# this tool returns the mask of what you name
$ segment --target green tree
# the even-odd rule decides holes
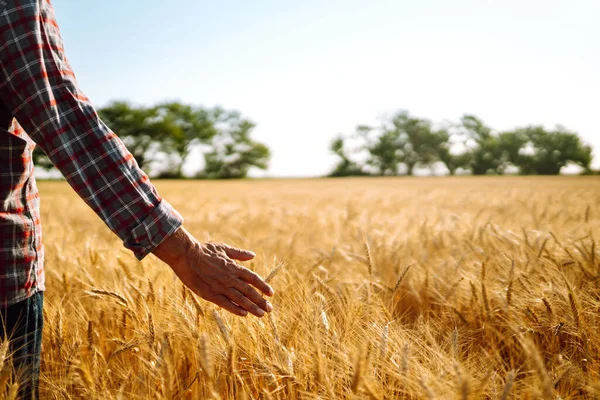
[[[465,130],[467,136],[476,141],[488,138],[492,136],[492,129],[486,125],[482,120],[475,116],[470,114],[465,114],[461,119],[461,125]]]
[[[364,149],[370,154],[367,163],[380,175],[398,175],[400,164],[405,164],[408,175],[413,175],[414,169],[417,165],[428,165],[437,160],[436,145],[436,135],[433,135],[430,121],[411,116],[407,111],[400,111],[388,119],[383,121],[380,127],[376,128],[361,126],[357,126],[357,136],[361,137],[365,143]]]
[[[198,176],[203,178],[216,179],[238,179],[247,177],[250,168],[267,169],[270,156],[270,149],[263,144],[255,141],[250,136],[255,124],[241,117],[240,113],[220,111],[216,114],[218,118],[216,122],[217,132],[210,143],[211,149],[205,156],[205,168]]]
[[[497,133],[476,116],[467,114],[462,117],[459,124],[444,124],[434,130],[429,120],[413,117],[406,111],[401,111],[386,120],[377,128],[361,125],[357,127],[355,137],[363,141],[363,149],[369,154],[365,165],[378,175],[397,175],[401,164],[406,166],[408,175],[412,175],[415,165],[426,166],[438,161],[444,164],[453,176],[459,168],[470,168],[474,175],[495,174],[505,174],[511,166],[517,167],[524,174],[558,174],[563,167],[570,163],[574,163],[582,167],[585,173],[591,173],[592,149],[588,144],[583,143],[577,134],[559,126],[553,131],[546,131],[542,127],[536,126]],[[344,139],[338,136],[331,144],[330,150],[339,156],[341,160],[332,173],[334,175],[350,174],[355,167],[344,150]]]
[[[161,139],[162,150],[170,155],[170,164],[162,174],[163,177],[167,177],[179,178],[183,176],[182,170],[183,166],[188,158],[192,149],[196,146],[207,143],[218,133],[215,125],[224,111],[220,108],[216,108],[212,110],[201,107],[195,107],[177,102],[167,102],[158,105],[155,109],[159,120],[166,129],[166,136]]]
[[[392,130],[383,130],[379,131],[367,126],[358,126],[356,131],[358,136],[363,138],[366,142],[365,147],[369,154],[367,164],[375,169],[377,174],[381,176],[390,175],[398,175],[398,166],[399,162],[397,154],[397,150],[400,144],[399,132]],[[376,135],[373,137],[370,132],[376,132]]]
[[[339,157],[340,160],[333,171],[328,175],[332,177],[355,176],[359,176],[366,175],[363,171],[361,166],[355,162],[351,160],[345,149],[345,138],[341,135],[339,135],[333,139],[330,145],[330,151]]]
[[[519,168],[521,161],[521,153],[528,141],[527,136],[518,131],[506,131],[508,132],[503,132],[498,135],[497,142],[501,153],[500,158],[500,162],[497,169],[500,174],[504,174],[507,168],[511,164]]]
[[[407,175],[412,176],[416,165],[428,165],[436,160],[436,135],[433,134],[430,121],[412,116],[406,111],[399,111],[383,129],[384,134],[391,134],[395,138],[395,143],[396,147],[395,152],[397,162],[402,163],[407,167]]]
[[[524,154],[522,151],[519,157],[519,165],[522,174],[556,175],[560,173],[561,169],[570,162],[580,165],[588,174],[591,170],[592,152],[591,146],[584,144],[576,133],[567,130],[566,128],[559,126],[554,131],[547,131],[541,126],[532,126],[517,130],[516,129],[515,134],[519,135],[532,146],[532,154]]]
[[[448,170],[450,175],[455,175],[457,170],[460,168],[470,168],[472,156],[471,153],[464,148],[464,144],[461,144],[463,148],[458,151],[453,149],[453,145],[452,136],[446,126],[433,132],[432,137],[431,145],[436,152],[437,160],[443,163]]]
[[[500,141],[497,137],[492,134],[492,130],[478,118],[472,115],[464,115],[461,120],[461,128],[471,144],[470,151],[470,155],[471,169],[474,175],[496,174],[504,172],[502,166],[506,163]]]

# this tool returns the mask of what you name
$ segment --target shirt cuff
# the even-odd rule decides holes
[[[167,238],[178,230],[182,226],[184,221],[182,216],[165,200],[162,200],[145,219],[136,227],[131,232],[130,236],[125,240],[124,245],[128,249],[132,250],[137,259],[141,260],[151,252]]]

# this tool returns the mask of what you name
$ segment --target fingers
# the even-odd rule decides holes
[[[252,285],[258,289],[266,295],[270,296],[274,296],[274,291],[272,287],[265,282],[259,275],[254,272],[249,270],[246,268],[242,268],[239,272],[239,277],[244,281]]]
[[[232,247],[224,244],[220,245],[220,246],[227,256],[233,259],[241,261],[246,261],[251,260],[255,257],[255,253],[251,251]]]
[[[262,317],[265,315],[265,311],[257,305],[249,300],[246,296],[236,289],[230,288],[227,292],[227,297],[229,297],[230,301],[235,303],[247,311],[254,315],[258,317]]]
[[[246,282],[254,286],[266,295],[273,296],[274,292],[273,288],[269,285],[257,274],[239,265],[235,264],[240,270],[239,277]],[[230,259],[244,261],[252,259],[255,255],[253,252],[236,248],[223,244],[218,246],[220,247]]]
[[[223,295],[217,295],[212,299],[212,302],[226,310],[238,316],[244,317],[249,313],[245,309],[231,302],[228,298]]]
[[[238,281],[234,287],[236,289],[240,292],[253,303],[255,304],[263,310],[267,312],[271,312],[273,310],[273,306],[256,291],[256,290],[246,283],[242,281]]]
[[[205,250],[203,260],[214,268],[217,275],[213,275],[211,292],[218,294],[212,302],[237,315],[244,316],[250,313],[258,317],[263,317],[265,313],[273,311],[273,306],[263,298],[259,291],[269,296],[273,296],[274,290],[257,274],[238,264],[234,260],[246,261],[255,257],[253,252],[236,248],[223,244],[208,243],[203,246]],[[253,286],[260,291],[255,290]]]

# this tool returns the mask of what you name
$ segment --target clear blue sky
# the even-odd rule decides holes
[[[336,160],[327,151],[329,141],[338,132],[350,132],[357,123],[375,123],[379,117],[401,108],[434,120],[457,120],[463,113],[473,113],[498,130],[537,122],[552,128],[557,122],[574,130],[595,147],[595,165],[600,166],[600,121],[598,110],[600,91],[600,0],[452,0],[387,1],[323,0],[288,1],[114,0],[95,1],[53,0],[68,56],[83,89],[98,107],[118,98],[148,105],[164,100],[177,100],[207,106],[219,105],[238,110],[258,124],[254,135],[274,150],[269,176],[300,176],[325,174]]]

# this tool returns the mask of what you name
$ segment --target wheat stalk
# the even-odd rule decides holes
[[[396,292],[402,283],[408,272],[412,266],[411,265],[407,265],[400,276],[399,277],[394,286],[392,293],[396,293]]]
[[[214,318],[223,337],[226,343],[229,343],[230,341],[229,331],[227,327],[223,321],[218,311],[214,310],[212,312],[213,318]]]
[[[354,372],[352,378],[351,385],[351,389],[352,393],[357,394],[361,380],[362,364],[362,354],[358,353],[355,363],[354,368]]]
[[[404,377],[408,374],[409,367],[410,349],[408,344],[405,344],[403,348],[402,357],[402,365],[401,372]]]
[[[506,380],[503,390],[503,391],[500,397],[500,400],[507,400],[509,397],[516,375],[515,371],[513,370],[508,373]]]
[[[511,268],[509,274],[508,283],[506,293],[506,298],[507,308],[510,308],[511,304],[513,291],[514,271],[515,263],[513,259],[511,263]]]
[[[552,399],[554,390],[553,391],[553,386],[543,361],[539,352],[535,346],[531,341],[526,341],[523,345],[528,356],[528,358],[532,365],[541,384],[541,388],[545,399]]]
[[[208,353],[208,342],[207,338],[205,334],[200,337],[199,344],[200,356],[199,360],[202,368],[210,379],[212,379],[213,372],[212,363]]]
[[[546,309],[546,313],[549,320],[552,321],[553,319],[554,314],[552,306],[546,298],[542,298],[542,302],[544,303]]]
[[[9,386],[8,394],[6,396],[6,400],[16,400],[17,398],[18,393],[19,389],[19,385],[18,383],[14,383]]]
[[[365,251],[368,270],[369,275],[372,276],[374,271],[374,264],[373,260],[370,246],[368,238],[367,237],[364,241],[364,251]]]
[[[153,347],[156,340],[155,327],[152,314],[149,310],[148,315],[148,342],[151,348]]]
[[[281,263],[272,269],[265,280],[266,283],[270,283],[271,281],[279,272],[285,265],[284,263]]]
[[[572,314],[575,325],[578,330],[580,326],[580,314],[581,316],[580,307],[578,301],[575,295],[569,287],[569,291],[568,296]]]
[[[11,367],[9,362],[7,362],[9,355],[9,348],[10,342],[4,339],[0,345],[0,391],[3,391],[10,377]]]
[[[434,394],[423,378],[419,378],[419,384],[420,384],[423,391],[428,400],[435,400],[435,398],[436,398]]]
[[[125,297],[117,292],[98,289],[93,289],[89,291],[84,292],[91,296],[95,297],[100,296],[108,296],[117,299],[119,304],[127,308],[129,307],[129,303]]]
[[[571,312],[575,326],[578,330],[580,327],[580,323],[581,309],[578,298],[573,291],[567,280],[563,277],[566,287],[567,285],[568,296]]]
[[[386,359],[388,347],[388,346],[389,324],[386,324],[383,328],[380,345],[380,358],[382,362]]]

